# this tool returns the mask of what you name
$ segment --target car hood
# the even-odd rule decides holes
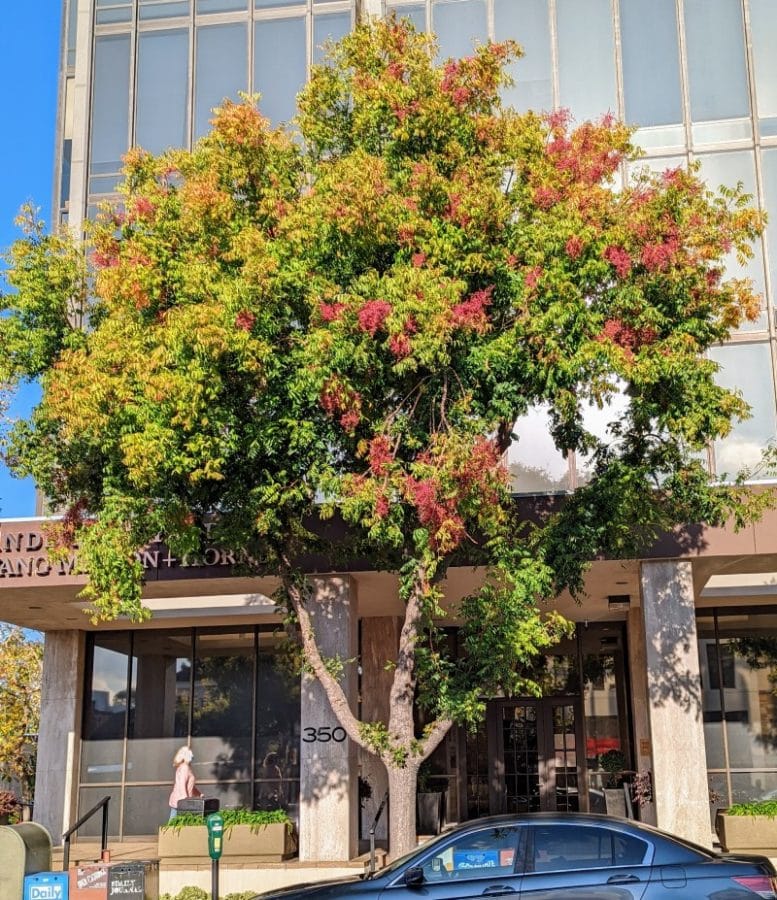
[[[257,900],[290,900],[316,898],[320,900],[339,897],[348,892],[342,890],[349,885],[358,885],[364,883],[364,879],[358,876],[335,879],[323,882],[304,883],[258,895]]]

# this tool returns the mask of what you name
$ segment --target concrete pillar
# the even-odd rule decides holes
[[[361,619],[361,635],[360,658],[362,668],[361,687],[361,711],[363,721],[388,723],[389,714],[389,696],[394,674],[393,669],[387,669],[387,661],[396,662],[402,620],[396,617],[382,616]],[[373,754],[359,750],[359,760],[361,775],[369,782],[372,793],[371,799],[365,803],[361,811],[361,829],[363,836],[367,836],[378,808],[388,788],[388,779],[386,769],[382,762]],[[388,811],[384,810],[376,829],[376,839],[388,840]]]
[[[711,846],[711,830],[702,711],[702,697],[695,617],[692,566],[690,562],[644,562],[641,569],[642,598],[644,617],[646,661],[655,814],[658,827],[705,846]]]
[[[85,632],[72,630],[47,633],[45,637],[42,678],[40,722],[38,744],[34,809],[34,820],[48,829],[55,844],[59,843],[63,832],[75,821],[78,777],[78,756],[83,697],[85,642]]]
[[[301,861],[342,861],[357,856],[357,829],[358,799],[356,753],[351,741],[345,737],[319,682],[303,674],[301,696],[300,798],[300,839],[299,856]],[[355,584],[349,576],[313,577],[313,590],[309,610],[322,656],[340,658],[345,664],[343,685],[352,707],[356,711],[356,666],[353,661],[357,654],[357,617]]]

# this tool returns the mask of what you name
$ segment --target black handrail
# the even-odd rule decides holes
[[[102,824],[101,855],[102,857],[107,849],[108,831],[108,805],[110,801],[110,796],[105,796],[79,819],[74,825],[63,834],[63,871],[67,872],[69,867],[70,843],[71,835],[77,831],[82,825],[96,813],[98,809],[102,808]]]
[[[369,831],[370,845],[370,857],[369,876],[374,875],[376,866],[375,851],[375,833],[377,824],[390,798],[387,790],[378,808],[371,827]]]

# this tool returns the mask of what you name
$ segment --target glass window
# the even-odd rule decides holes
[[[391,10],[395,12],[398,19],[408,18],[413,24],[417,31],[422,32],[426,30],[426,10],[424,5],[413,4],[411,5],[402,5],[392,6]]]
[[[735,422],[729,435],[715,442],[715,453],[716,471],[719,476],[733,477],[743,468],[755,469],[766,446],[777,439],[777,423],[775,417],[775,393],[770,350],[768,343],[729,344],[710,350],[710,357],[721,366],[716,376],[716,382],[729,389],[740,391],[751,408],[751,417],[742,422]]]
[[[189,34],[187,29],[143,32],[139,36],[136,110],[137,110],[135,142],[140,146],[153,153],[158,153],[168,148],[188,146],[188,118],[187,114]]]
[[[773,51],[777,43],[777,4],[772,0],[750,0],[750,11],[756,98],[760,132],[765,135],[777,135],[777,54]]]
[[[614,832],[606,828],[570,825],[546,825],[532,829],[531,855],[529,863],[531,871],[538,873],[559,871],[610,867],[614,865],[641,865],[647,856],[649,845],[635,837]]]
[[[103,174],[118,173],[122,165],[122,156],[126,153],[129,143],[129,91],[130,69],[130,35],[97,36],[95,43],[92,104],[91,117],[90,174]]]
[[[710,616],[697,618],[697,633],[702,695],[703,724],[707,765],[707,769],[719,769],[725,767],[723,732],[722,699],[720,689],[719,664],[714,626],[714,619]]]
[[[474,43],[485,43],[488,38],[488,30],[486,6],[485,0],[438,0],[432,7],[432,27],[437,36],[439,44],[439,54],[441,58],[458,58],[472,55]]]
[[[693,122],[701,122],[749,116],[749,104],[741,0],[685,0],[684,4],[691,114]],[[724,139],[726,135],[722,132],[719,139]]]
[[[225,98],[239,101],[238,92],[247,90],[247,29],[244,22],[224,25],[196,28],[195,94],[194,113],[195,118],[194,133],[195,140],[208,131],[213,109],[221,104]]]
[[[570,490],[569,462],[556,447],[550,432],[550,426],[547,407],[543,406],[531,410],[517,421],[514,430],[517,438],[508,449],[506,457],[513,492],[527,494]]]
[[[595,119],[609,112],[617,112],[618,108],[616,87],[615,56],[612,11],[609,0],[557,0],[557,21],[560,106],[570,109],[576,120]]]
[[[746,192],[757,197],[754,154],[751,150],[722,153],[703,154],[698,157],[701,162],[701,175],[714,191],[721,185],[734,186],[741,182]],[[754,287],[761,295],[765,295],[765,279],[762,241],[758,240],[753,246],[754,254],[744,265],[740,264],[734,252],[729,253],[725,261],[726,274],[733,278],[752,278]],[[744,322],[739,330],[743,331],[765,330],[767,326],[766,317],[763,313],[755,322]]]
[[[252,718],[249,712],[254,706],[254,630],[231,632],[203,629],[197,631],[193,686],[192,747],[194,755],[192,766],[198,781],[224,781],[250,779]]]
[[[232,11],[241,11],[246,9],[248,0],[196,0],[196,14],[205,14]]]
[[[521,46],[525,55],[511,66],[510,73],[515,81],[514,85],[505,91],[504,100],[520,111],[531,109],[538,111],[551,109],[553,105],[552,86],[552,59],[548,5],[547,0],[494,0],[494,23],[496,41],[515,39]]]
[[[292,6],[306,6],[305,0],[255,0],[255,8],[259,9],[262,8]]]
[[[328,42],[337,42],[351,31],[351,14],[346,12],[323,15],[315,15],[313,22],[313,63],[321,63],[326,55],[325,47]],[[277,84],[277,72],[273,84]]]
[[[181,631],[158,631],[136,632],[134,636],[131,675],[127,759],[127,781],[169,781],[172,777],[172,758],[179,747],[187,742],[191,689],[191,660],[192,642],[191,629]]]
[[[111,797],[108,806],[108,835],[113,836],[120,836],[121,798],[121,787],[94,786],[92,787],[81,787],[79,791],[78,810],[78,816],[83,815],[106,796]],[[99,811],[80,827],[78,831],[78,838],[101,838],[102,816]]]
[[[258,21],[255,24],[254,68],[254,90],[261,93],[260,108],[273,124],[290,121],[296,113],[296,96],[305,84],[307,67],[306,60],[306,27],[304,18],[297,17]]]
[[[675,0],[621,0],[620,5],[622,52],[625,107],[625,118],[630,123],[645,126],[658,126],[683,122],[682,112],[678,36]]]
[[[75,67],[77,30],[77,14],[78,4],[77,0],[69,0],[67,15],[67,52],[66,65],[70,68]]]
[[[156,0],[140,0],[140,5],[139,16],[141,20],[146,20],[188,15],[189,11],[189,0]]]
[[[769,264],[771,277],[772,303],[777,303],[777,148],[762,149],[762,169],[763,185],[766,209],[769,216],[766,229],[766,234]]]
[[[455,879],[495,878],[509,876],[514,873],[519,833],[519,827],[507,826],[479,830],[465,835],[436,851],[434,855],[426,858],[422,864],[425,880],[431,883]]]
[[[621,423],[629,411],[629,401],[624,390],[613,395],[609,399],[601,408],[594,403],[586,402],[582,405],[582,418],[585,429],[597,438],[603,446],[608,447],[614,445],[621,439],[613,433],[612,426],[617,423]],[[578,483],[586,483],[593,477],[595,465],[595,458],[591,455],[584,455],[579,452],[575,455]]]

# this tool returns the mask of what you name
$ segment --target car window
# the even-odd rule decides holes
[[[513,874],[515,865],[519,833],[519,828],[514,826],[483,829],[465,834],[439,849],[436,853],[425,858],[421,864],[426,881],[437,882],[452,879],[465,879],[502,877]]]
[[[529,871],[542,872],[611,867],[615,865],[640,865],[645,858],[648,850],[648,844],[630,835],[597,826],[570,825],[547,825],[533,829],[529,863]]]

